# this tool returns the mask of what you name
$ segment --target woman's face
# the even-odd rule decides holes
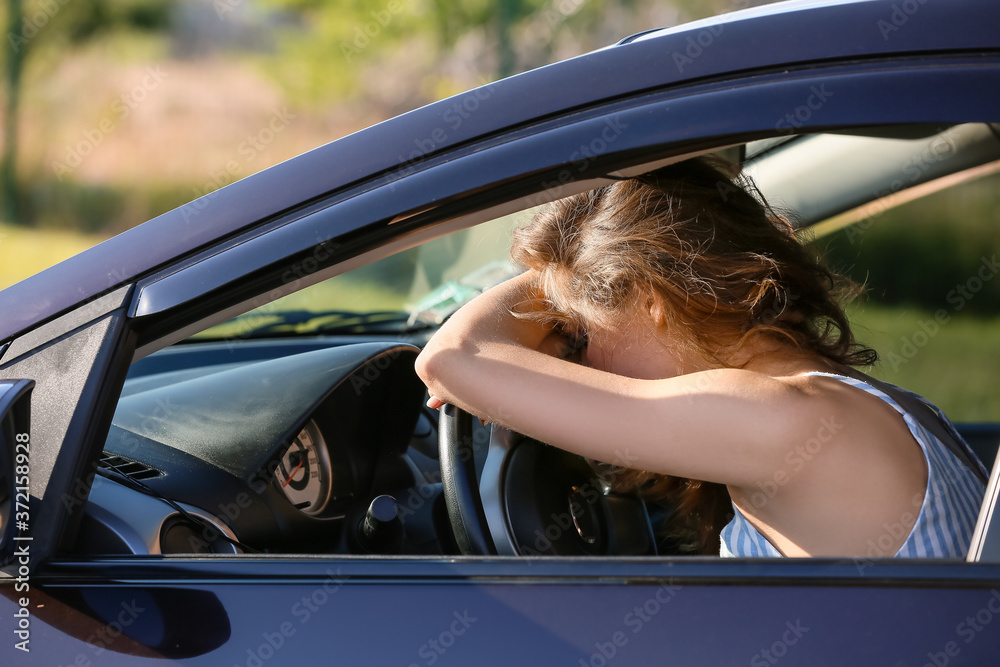
[[[613,328],[607,328],[598,326],[587,328],[587,345],[583,350],[581,362],[585,365],[616,374],[638,379],[658,379],[675,376],[684,372],[683,366],[666,344],[665,334],[657,330],[649,314],[632,318],[627,324]]]

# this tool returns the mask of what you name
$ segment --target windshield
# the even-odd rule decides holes
[[[414,331],[436,325],[484,289],[517,273],[519,269],[509,261],[512,230],[529,222],[534,213],[533,209],[512,214],[468,229],[461,230],[358,268],[296,292],[194,335],[192,340],[341,333],[369,333]]]

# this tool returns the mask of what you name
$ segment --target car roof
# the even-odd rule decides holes
[[[470,142],[585,107],[650,90],[744,72],[807,63],[908,54],[1000,49],[1000,4],[990,0],[953,0],[948,3],[912,3],[913,11],[883,0],[862,0],[807,2],[792,0],[644,34],[630,41],[520,74],[426,106],[332,142],[222,188],[134,228],[0,292],[0,343],[71,308],[220,240],[234,236],[287,211],[375,177],[414,166],[433,156]]]
[[[861,2],[875,2],[879,0],[787,0],[783,2],[774,2],[741,9],[688,22],[675,27],[670,26],[646,30],[622,39],[618,45],[651,39],[659,38],[672,33],[697,31],[707,28],[711,28],[721,23],[726,23],[764,16],[769,16],[811,8],[837,6],[842,7],[849,4]]]

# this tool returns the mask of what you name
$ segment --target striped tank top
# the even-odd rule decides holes
[[[983,485],[970,469],[959,460],[945,445],[888,395],[861,380],[825,372],[812,372],[806,374],[831,377],[875,395],[892,406],[903,418],[913,436],[923,451],[928,471],[927,487],[914,525],[905,541],[894,555],[900,557],[964,558],[969,547],[985,490]],[[720,555],[724,557],[782,557],[781,553],[756,529],[734,505],[735,517],[721,532]],[[894,554],[886,552],[892,535],[869,541],[868,557],[886,557]],[[880,540],[887,544],[879,545]]]

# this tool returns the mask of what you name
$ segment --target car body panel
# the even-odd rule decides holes
[[[32,659],[47,664],[130,664],[164,657],[186,664],[278,664],[325,659],[342,664],[592,664],[774,664],[779,657],[806,664],[992,664],[1000,651],[995,615],[1000,611],[1000,572],[996,563],[900,562],[879,558],[846,560],[586,559],[223,556],[210,558],[85,558],[68,554],[118,396],[139,345],[152,352],[178,333],[260,303],[378,256],[472,223],[482,214],[602,183],[610,172],[791,132],[906,122],[943,124],[1000,121],[1000,6],[990,1],[894,2],[794,3],[655,33],[437,103],[357,133],[207,195],[0,293],[0,378],[34,379],[31,576],[0,580],[0,618],[12,619],[28,608]],[[573,153],[601,135],[614,119],[630,127],[590,158]],[[236,338],[240,359],[278,355]],[[804,103],[811,113],[787,131],[779,123]],[[833,94],[816,110],[807,102],[824,83]],[[472,99],[477,107],[457,124],[447,115]],[[140,361],[148,369],[170,364],[166,353]],[[9,641],[0,646],[2,657],[23,657]],[[638,607],[649,616],[635,632]],[[307,598],[317,609],[303,622]],[[295,341],[289,348],[308,349],[313,342]]]
[[[989,665],[1000,649],[1000,635],[990,623],[1000,610],[996,566],[984,566],[978,573],[991,581],[969,580],[967,570],[955,564],[918,562],[888,565],[853,562],[796,562],[792,567],[762,561],[661,563],[651,560],[609,564],[583,560],[449,562],[438,560],[396,559],[390,573],[384,564],[332,559],[241,560],[221,566],[193,559],[63,563],[53,568],[43,594],[34,598],[48,609],[75,610],[85,618],[58,632],[39,622],[49,611],[37,612],[33,658],[48,664],[71,664],[79,653],[99,664],[144,664],[134,656],[145,649],[184,664],[288,664],[326,660],[345,665],[393,664],[410,665],[609,664],[614,657],[624,664],[767,665],[787,655],[792,665],[922,665],[940,655],[951,665]],[[836,585],[857,579],[858,573],[872,578],[869,586]],[[204,626],[192,630],[184,621],[204,613]],[[0,598],[0,615],[12,612],[11,601]],[[109,571],[117,572],[114,581],[94,586]],[[930,580],[950,585],[946,590],[924,584]]]
[[[107,402],[117,400],[134,345],[125,318],[124,306],[131,294],[131,288],[125,286],[55,320],[25,336],[30,342],[22,346],[15,340],[0,366],[0,375],[8,379],[31,379],[36,381],[31,403],[32,422],[30,472],[33,568],[57,551],[71,514],[85,503],[94,469],[94,457],[107,434],[111,416],[106,411]]]

